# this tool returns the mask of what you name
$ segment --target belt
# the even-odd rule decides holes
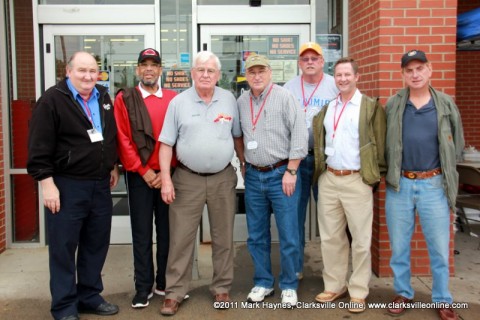
[[[327,170],[332,173],[336,176],[346,176],[355,173],[359,173],[359,170],[336,170],[330,167],[327,167]]]
[[[427,171],[409,171],[403,170],[402,173],[403,176],[409,179],[427,179],[442,173],[442,172],[441,168],[435,168],[435,169]]]
[[[217,174],[223,171],[231,165],[230,163],[223,169],[218,172],[214,173],[202,173],[194,171],[189,168],[182,163],[180,162],[178,162],[178,167],[191,173],[194,174],[198,175],[203,177],[210,176]]]
[[[284,165],[287,165],[289,161],[288,159],[284,159],[286,160],[282,160],[274,164],[266,166],[256,166],[252,164],[250,164],[252,168],[253,168],[258,171],[263,172],[268,172],[273,170],[274,169]]]

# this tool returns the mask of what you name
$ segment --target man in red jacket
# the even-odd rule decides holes
[[[162,90],[159,81],[162,71],[160,53],[154,49],[148,48],[140,52],[136,72],[139,82],[138,87],[126,89],[118,94],[115,100],[114,111],[118,130],[117,139],[119,156],[125,172],[128,195],[129,212],[131,221],[134,263],[134,277],[136,293],[131,304],[133,308],[142,308],[148,306],[149,300],[153,295],[152,290],[155,281],[155,294],[165,295],[165,273],[168,254],[169,240],[168,205],[162,201],[160,190],[161,186],[160,167],[158,159],[159,145],[158,139],[169,103],[176,93],[170,90]],[[154,280],[154,268],[152,248],[152,219],[155,219],[156,241],[157,245],[156,260],[157,272]]]

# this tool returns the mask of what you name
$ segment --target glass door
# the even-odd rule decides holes
[[[310,25],[304,24],[296,24],[294,25],[201,25],[200,30],[200,37],[201,49],[211,51],[219,57],[222,65],[222,75],[218,85],[223,88],[229,90],[238,98],[244,90],[249,89],[245,76],[245,61],[250,53],[255,53],[266,55],[270,61],[274,83],[281,85],[298,74],[299,70],[297,64],[298,54],[301,44],[310,40]],[[246,242],[247,236],[246,219],[243,195],[244,183],[240,172],[238,159],[235,157],[232,162],[236,169],[238,178],[237,191],[237,213],[235,218],[234,241]],[[210,241],[210,230],[208,222],[208,213],[205,207],[202,219],[202,237],[201,241],[206,242]],[[278,241],[278,235],[272,215],[272,240]],[[306,231],[308,237],[310,228],[308,224]]]
[[[49,88],[65,77],[65,67],[68,60],[75,51],[84,51],[91,52],[95,57],[98,63],[100,71],[98,82],[108,88],[112,101],[118,89],[136,85],[135,69],[139,52],[146,47],[155,47],[154,35],[155,31],[153,25],[128,25],[123,26],[95,25],[82,26],[68,25],[46,25],[43,30],[44,42],[44,60],[45,88]],[[117,186],[112,192],[114,207],[112,224],[111,243],[131,243],[131,234],[126,187],[123,172]]]

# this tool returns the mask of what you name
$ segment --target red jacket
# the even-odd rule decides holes
[[[143,176],[149,169],[156,170],[161,170],[159,163],[159,151],[160,143],[158,139],[162,129],[164,120],[170,101],[177,94],[174,91],[162,89],[162,98],[159,98],[154,95],[150,95],[143,100],[150,116],[154,136],[157,140],[155,148],[146,165],[147,166],[143,166],[136,146],[132,137],[132,129],[123,97],[123,92],[120,92],[116,97],[114,105],[114,112],[118,131],[117,136],[118,152],[120,160],[125,170],[138,173]],[[172,157],[171,167],[176,167],[176,157]]]

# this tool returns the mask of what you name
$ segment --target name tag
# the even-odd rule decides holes
[[[99,142],[99,141],[103,141],[103,137],[102,133],[98,131],[95,129],[89,129],[91,130],[87,130],[87,132],[89,136],[92,143]]]
[[[325,150],[325,154],[328,156],[333,156],[335,153],[335,149],[332,147],[326,147]]]
[[[249,141],[247,144],[247,149],[250,150],[256,149],[258,147],[258,143],[255,141]]]

